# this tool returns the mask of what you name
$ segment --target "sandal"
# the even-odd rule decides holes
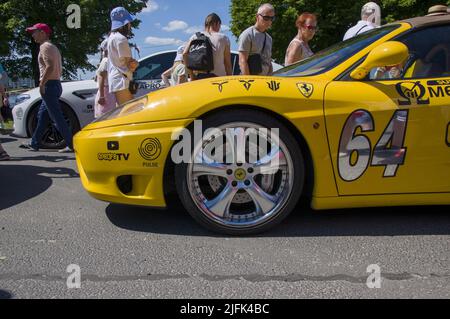
[[[1,152],[0,155],[0,161],[6,161],[10,160],[10,156],[5,152]]]

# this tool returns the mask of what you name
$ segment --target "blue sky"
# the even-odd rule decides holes
[[[134,40],[141,49],[141,57],[162,50],[176,49],[181,43],[186,41],[193,33],[203,30],[204,21],[206,16],[213,12],[217,13],[222,19],[222,32],[229,36],[232,43],[232,49],[237,49],[237,44],[229,29],[231,19],[229,11],[231,0],[197,0],[193,1],[185,0],[149,0],[146,9],[136,16],[142,21],[138,30],[135,30],[135,36]]]

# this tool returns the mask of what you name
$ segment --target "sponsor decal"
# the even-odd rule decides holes
[[[120,147],[118,141],[108,141],[107,144],[107,149],[110,151],[118,151]]]
[[[244,87],[247,91],[249,91],[251,87],[253,82],[255,82],[255,80],[240,80],[239,82],[243,83]]]
[[[437,80],[429,81],[427,82],[429,94],[431,98],[439,98],[450,97],[450,80],[446,79],[447,80]]]
[[[162,151],[162,147],[160,142],[159,139],[155,138],[147,138],[142,142],[140,147],[139,148],[139,153],[143,159],[144,158],[147,161],[154,161],[160,157]]]
[[[402,98],[397,101],[400,106],[407,106],[412,105],[412,101],[415,100],[418,105],[430,105],[430,98],[425,99],[426,93],[426,88],[418,81],[415,82],[401,82],[396,85],[396,89],[398,93]]]
[[[296,84],[301,94],[307,98],[310,98],[314,91],[314,87],[313,85],[309,83],[300,82]]]
[[[211,84],[216,85],[217,85],[220,93],[222,93],[223,89],[223,85],[228,83],[230,82],[226,81],[224,82],[214,82]]]
[[[161,89],[162,85],[157,81],[154,81],[150,82],[138,82],[139,86],[138,88],[140,89],[147,90],[157,90]]]
[[[279,90],[280,88],[280,82],[274,81],[269,81],[271,82],[267,82],[269,89],[270,89],[275,92]]]
[[[110,161],[108,162],[115,161],[128,161],[130,156],[130,154],[120,153],[98,153],[97,156],[98,160],[101,161]]]
[[[83,110],[83,113],[88,114],[93,113],[94,111],[94,107],[92,105],[88,105],[87,104],[86,109]]]

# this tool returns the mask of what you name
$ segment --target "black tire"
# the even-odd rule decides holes
[[[210,116],[203,120],[203,132],[207,129],[235,122],[236,123],[241,122],[252,123],[264,128],[279,128],[280,139],[284,144],[288,150],[291,157],[294,169],[292,187],[288,198],[283,207],[270,219],[261,224],[251,227],[231,227],[220,223],[207,216],[197,205],[191,195],[188,184],[189,168],[189,163],[183,163],[175,166],[175,182],[178,194],[183,205],[192,217],[200,224],[210,230],[217,233],[236,236],[252,235],[267,231],[280,223],[287,217],[297,204],[303,191],[305,180],[305,165],[304,158],[299,145],[295,138],[285,126],[278,120],[261,111],[241,110],[224,111]],[[193,134],[191,127],[191,136]]]
[[[47,128],[43,138],[40,144],[40,148],[45,149],[60,149],[66,147],[66,143],[61,135],[57,130],[55,124],[51,123]],[[73,111],[67,104],[60,101],[64,116],[72,131],[72,134],[75,135],[80,129],[80,125],[78,119]],[[40,102],[33,107],[28,117],[27,124],[27,129],[30,136],[32,136],[37,126],[37,117],[40,105]]]

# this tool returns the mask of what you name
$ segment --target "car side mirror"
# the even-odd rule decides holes
[[[400,42],[396,41],[389,41],[380,45],[371,51],[368,55],[364,62],[360,65],[354,70],[350,74],[351,78],[357,80],[363,80],[370,72],[373,68],[378,67],[386,67],[398,65],[404,62],[409,56],[409,51],[406,45]]]

